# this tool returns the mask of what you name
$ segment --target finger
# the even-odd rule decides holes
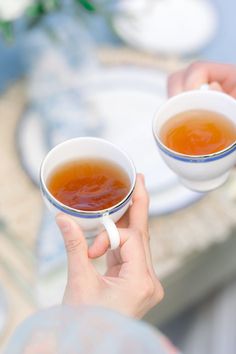
[[[146,262],[146,260],[142,238],[137,236],[137,231],[132,230],[128,229],[119,229],[120,239],[119,256],[115,263],[120,264],[124,262],[133,262],[137,265],[138,259],[143,258]],[[104,231],[95,238],[93,245],[89,249],[89,257],[93,258],[101,256],[105,254],[109,249],[110,244],[109,243],[109,238],[106,232]],[[113,253],[118,252],[117,248]]]
[[[183,83],[184,87],[184,90],[189,90],[199,88],[203,84],[207,83],[211,84],[214,83],[218,83],[222,87],[223,91],[229,94],[236,88],[236,66],[209,62],[195,62],[188,67],[185,72],[184,77]]]
[[[137,178],[136,188],[134,194],[133,200],[133,204],[130,209],[130,227],[136,230],[140,231],[141,238],[143,242],[144,249],[147,265],[150,273],[154,274],[154,270],[153,270],[151,253],[150,246],[150,240],[148,222],[148,218],[149,198],[147,190],[146,191],[144,176],[140,175]]]
[[[122,217],[116,224],[118,228],[128,228],[129,224],[129,208],[124,215]]]
[[[210,89],[213,90],[217,91],[222,92],[223,90],[221,86],[218,82],[212,82],[209,86]]]
[[[129,214],[129,226],[132,228],[146,233],[148,228],[148,216],[149,202],[149,198],[148,193],[145,186],[144,176],[138,173],[137,177],[136,184],[132,200],[132,206],[130,207]]]
[[[174,73],[169,76],[167,85],[168,95],[170,97],[182,92],[183,90],[183,79],[184,73],[183,71],[179,71]]]
[[[147,191],[145,187],[144,181],[144,177],[138,173],[136,181],[136,184],[132,201],[132,205],[129,211],[129,227],[134,228],[132,229],[138,230],[143,234],[148,235],[147,231],[148,227],[148,214],[149,200]],[[101,256],[105,254],[109,248],[110,245],[107,233],[105,231],[98,235],[89,249],[89,258],[96,258]],[[124,219],[124,223],[127,224],[127,219]]]
[[[93,258],[92,259],[100,257],[106,253],[110,246],[109,238],[106,231],[103,231],[96,237],[93,243],[89,248],[88,253],[89,258]]]
[[[236,88],[236,66],[234,65],[225,64],[213,63],[206,63],[205,66],[206,70],[208,70],[209,81],[210,83],[214,82],[214,81],[219,83],[222,87],[223,91],[229,94]]]
[[[107,263],[108,270],[117,265],[117,266],[122,264],[122,260],[120,254],[120,248],[119,248],[115,250],[108,250],[106,259]]]
[[[118,277],[130,278],[130,274],[135,274],[138,276],[142,276],[143,272],[146,276],[147,270],[147,263],[146,258],[143,241],[141,237],[137,231],[128,229],[120,229],[121,242],[120,251],[120,263],[126,266],[122,266]]]
[[[208,66],[203,63],[199,63],[197,62],[192,64],[184,71],[183,78],[183,91],[187,91],[195,89],[199,89],[202,85],[210,82],[209,77]]]
[[[109,269],[115,265],[120,265],[122,261],[120,255],[120,247],[115,250],[110,250],[109,246],[110,248],[109,238],[106,232],[107,231],[105,231],[96,237],[93,243],[89,248],[89,249],[88,253],[90,258],[93,259],[103,256],[105,253],[107,256],[107,265]]]
[[[141,175],[137,175],[136,184],[132,201],[133,204],[124,216],[117,224],[117,228],[127,228],[128,226],[132,226],[137,229],[143,229],[147,228],[148,219],[147,221],[148,206],[149,202],[147,192],[144,185],[144,177]],[[104,231],[96,237],[93,243],[90,247],[88,253],[90,258],[96,258],[104,255],[109,248],[110,244],[106,231]],[[136,216],[140,218],[140,220],[135,220]],[[140,208],[142,210],[137,210]]]
[[[68,216],[63,214],[59,214],[56,218],[57,225],[59,227],[63,237],[68,261],[68,278],[79,276],[81,278],[87,277],[87,272],[89,268],[88,249],[86,241],[82,232],[80,228],[76,222]]]
[[[153,273],[152,260],[150,248],[150,240],[148,222],[149,197],[147,190],[145,186],[145,181],[144,176],[140,174],[137,177],[136,187],[134,193],[133,199],[133,203],[130,209],[129,216],[130,216],[129,225],[132,228],[139,231],[143,242],[144,250],[145,255],[148,268],[151,273]]]
[[[100,257],[106,253],[110,246],[110,243],[106,231],[104,231],[98,235],[95,239],[93,243],[89,248],[88,252],[89,258],[93,258],[92,259]],[[116,224],[117,228],[128,228],[129,220],[129,211],[127,211],[124,215]]]

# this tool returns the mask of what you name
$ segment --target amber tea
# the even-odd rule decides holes
[[[214,153],[225,149],[236,141],[236,127],[234,123],[224,115],[215,112],[204,110],[190,110],[178,114],[170,118],[163,126],[160,131],[160,138],[164,145],[177,152],[189,155],[205,155]]]
[[[85,211],[96,211],[106,209],[115,205],[124,199],[130,190],[130,181],[127,174],[119,165],[107,160],[90,158],[74,161],[70,161],[60,166],[52,172],[47,181],[47,187],[51,194],[60,202],[72,208]]]

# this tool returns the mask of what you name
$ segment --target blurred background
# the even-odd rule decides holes
[[[165,300],[148,314],[145,319],[162,330],[185,354],[228,354],[235,353],[236,342],[234,330],[236,322],[236,260],[235,256],[236,244],[236,173],[232,173],[228,182],[216,191],[203,195],[186,190],[160,158],[152,137],[151,124],[154,112],[166,98],[166,85],[168,75],[196,60],[208,60],[229,63],[236,63],[236,37],[234,29],[236,3],[232,0],[10,0],[0,0],[0,171],[0,344],[2,348],[18,323],[38,309],[61,302],[66,276],[65,252],[60,235],[52,217],[43,205],[38,186],[38,175],[41,161],[49,149],[59,142],[72,137],[89,135],[103,137],[115,143],[127,151],[133,159],[138,171],[144,173],[151,199],[150,210],[151,246],[155,268],[165,287]],[[97,260],[96,265],[102,272],[104,268],[103,260]]]

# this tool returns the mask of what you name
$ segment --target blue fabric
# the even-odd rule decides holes
[[[60,354],[67,354],[71,353],[78,354],[128,354],[132,353],[139,354],[177,354],[175,348],[157,331],[145,323],[123,316],[120,314],[104,308],[83,306],[78,308],[65,306],[60,306],[42,311],[32,316],[22,323],[17,329],[6,349],[5,354],[20,354],[24,353],[31,354],[41,353]]]
[[[6,45],[6,43],[4,43],[3,39],[0,39],[0,92],[4,90],[11,82],[13,82],[24,74],[24,66],[22,58],[21,48],[21,44],[20,41],[13,44]]]

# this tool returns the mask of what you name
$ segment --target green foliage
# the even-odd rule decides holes
[[[30,28],[38,24],[43,17],[49,13],[60,10],[63,6],[62,4],[63,0],[37,0],[32,3],[26,10],[24,16],[23,16],[27,26]],[[13,40],[14,36],[14,22],[6,21],[0,21],[0,32],[5,40],[8,42]],[[73,0],[77,6],[79,6],[80,10],[92,13],[96,12],[96,7],[92,0]]]
[[[95,12],[96,10],[96,8],[92,1],[86,0],[74,0],[78,3],[85,9],[89,12]]]
[[[31,5],[29,7],[26,11],[26,17],[28,21],[27,23],[29,27],[33,27],[35,25],[40,22],[40,21],[46,14],[59,9],[60,7],[60,0],[41,0],[36,2],[35,2]]]
[[[14,37],[13,30],[13,26],[11,22],[7,21],[0,21],[0,31],[2,34],[4,38],[8,43],[12,41]]]

